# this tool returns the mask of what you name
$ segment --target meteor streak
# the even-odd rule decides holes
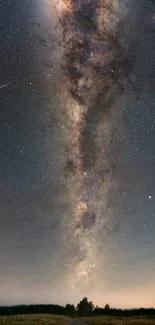
[[[8,82],[8,83],[1,85],[0,88],[1,89],[7,86],[13,82]]]

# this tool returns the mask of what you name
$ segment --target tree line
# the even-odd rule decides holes
[[[72,304],[66,304],[66,306],[63,306],[55,304],[33,304],[27,305],[21,304],[23,305],[5,306],[0,306],[0,315],[3,316],[9,315],[13,315],[38,314],[52,314],[68,316],[72,317],[95,316],[103,315],[118,316],[134,316],[138,315],[145,316],[155,316],[155,308],[150,308],[128,309],[121,309],[111,308],[108,303],[103,308],[96,306],[95,307],[91,300],[89,302],[87,297],[85,297],[75,306]]]

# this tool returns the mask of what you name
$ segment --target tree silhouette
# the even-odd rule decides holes
[[[126,309],[119,309],[107,307],[110,305],[106,303],[105,307],[100,307],[96,306],[95,309],[93,303],[88,301],[88,300],[85,296],[78,304],[76,310],[74,306],[74,305],[67,304],[64,308],[64,306],[62,306],[54,304],[20,305],[8,306],[0,306],[0,316],[14,315],[39,314],[47,314],[66,315],[67,317],[71,317],[76,316],[76,312],[79,317],[92,315],[97,316],[102,315],[106,315],[123,316],[128,317],[141,315],[139,316],[145,316],[150,318],[154,318],[155,316],[155,309],[153,308]]]
[[[75,315],[76,311],[74,305],[70,304],[66,304],[66,308],[65,306],[66,311],[66,315]]]
[[[110,310],[110,305],[107,303],[104,308],[107,312],[108,311]]]
[[[80,317],[84,316],[88,316],[92,315],[94,309],[94,305],[93,305],[92,301],[88,301],[88,299],[89,298],[85,297],[77,304],[77,315]]]

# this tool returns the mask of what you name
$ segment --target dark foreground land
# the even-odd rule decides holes
[[[0,324],[17,325],[71,325],[155,325],[155,316],[142,316],[126,317],[104,316],[98,316],[72,319],[68,317],[56,315],[39,315],[35,314],[37,315],[25,315],[19,316],[21,315],[11,316],[0,316]]]

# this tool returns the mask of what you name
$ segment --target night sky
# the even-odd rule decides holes
[[[78,107],[90,107],[90,102],[96,103],[83,115],[75,116],[69,108],[68,116],[64,111],[64,106],[70,105],[72,99],[69,91],[68,96],[62,80],[64,61],[56,16],[62,15],[57,1],[32,0],[18,1],[2,0],[0,18],[0,36],[1,40],[0,57],[1,64],[0,77],[0,149],[0,304],[41,303],[77,303],[84,295],[102,307],[107,302],[114,307],[155,307],[155,181],[155,55],[155,4],[150,0],[120,0],[117,10],[121,21],[121,37],[124,48],[129,45],[132,50],[132,67],[128,75],[129,81],[123,93],[119,93],[117,88],[110,93],[110,98],[114,97],[114,102],[110,100],[111,110],[99,119],[100,114],[93,108],[99,105],[94,94],[89,96],[85,89],[82,105],[77,99],[74,112],[81,112]],[[89,41],[89,34],[94,32],[82,29],[76,13],[79,35],[87,35],[93,58],[95,57],[93,46],[97,48],[97,44]],[[91,63],[84,63],[84,73],[90,75],[91,71]],[[94,85],[100,85],[102,79],[96,74],[94,78]],[[76,129],[75,119],[78,118],[82,126]],[[68,104],[66,97],[70,100]]]

